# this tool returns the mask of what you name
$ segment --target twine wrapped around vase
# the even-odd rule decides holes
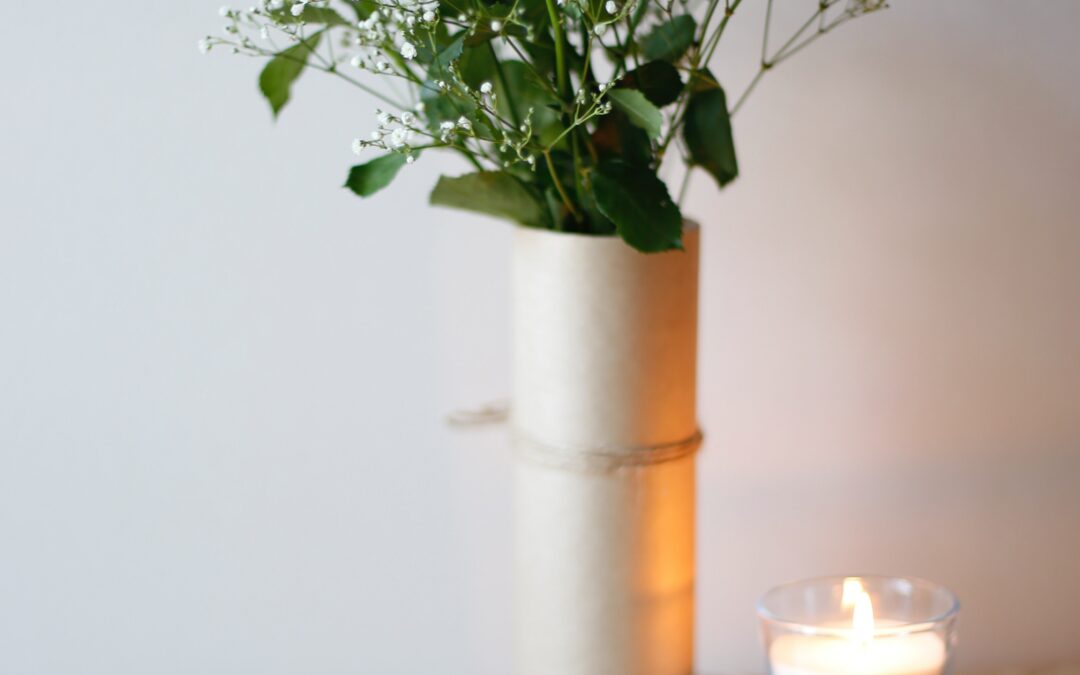
[[[515,234],[514,281],[514,391],[511,415],[516,447],[516,668],[519,675],[687,675],[693,670],[695,453],[701,441],[695,410],[698,253],[698,228],[689,225],[684,232],[685,250],[644,256],[613,237],[592,237],[521,228]]]

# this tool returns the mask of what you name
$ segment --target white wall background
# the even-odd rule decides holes
[[[7,3],[0,149],[0,674],[21,675],[442,673],[503,675],[510,670],[510,459],[502,429],[452,432],[441,421],[445,412],[503,396],[508,388],[508,225],[425,206],[427,189],[454,162],[426,158],[366,205],[340,189],[352,137],[370,130],[373,103],[312,75],[276,127],[255,91],[255,62],[195,52],[195,39],[218,26],[217,3]],[[760,669],[752,604],[775,582],[823,573],[878,572],[924,576],[952,586],[964,599],[962,667],[987,669],[1080,660],[1080,48],[1080,3],[896,0],[893,10],[851,25],[771,74],[735,121],[743,178],[721,196],[699,177],[687,209],[705,223],[700,411],[710,441],[700,463],[700,669],[709,674]],[[749,80],[758,48],[762,2],[748,2],[717,65],[732,93]],[[781,9],[791,21],[814,4],[790,0]]]

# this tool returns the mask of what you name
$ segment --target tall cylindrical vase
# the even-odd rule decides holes
[[[685,250],[646,255],[635,251],[618,238],[583,236],[519,227],[514,241],[514,378],[512,419],[516,441],[516,668],[519,675],[687,675],[693,671],[695,452],[700,442],[696,416],[696,350],[699,229],[689,225],[683,230]]]

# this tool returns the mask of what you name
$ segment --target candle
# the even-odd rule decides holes
[[[818,580],[776,589],[764,598],[759,610],[765,625],[770,675],[945,675],[949,670],[952,628],[957,606],[951,594],[938,587],[929,589],[928,599],[916,592],[928,590],[909,580],[849,577],[842,580]],[[875,620],[875,599],[894,613]],[[769,601],[788,616],[769,611]]]
[[[864,644],[853,643],[843,638],[811,635],[788,635],[779,637],[770,648],[771,675],[941,675],[944,671],[946,652],[943,640],[935,634],[924,634],[876,638]]]

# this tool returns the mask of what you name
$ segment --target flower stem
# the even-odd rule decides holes
[[[562,24],[556,7],[555,0],[546,0],[546,4],[550,21],[552,25],[555,47],[557,82],[560,95],[568,99],[569,95],[569,79],[565,56],[565,37]]]
[[[558,176],[550,151],[546,150],[543,153],[551,178],[558,192],[566,207],[576,220],[580,220],[580,216],[576,210],[570,198],[566,192]],[[556,223],[556,229],[561,229],[561,224]]]

